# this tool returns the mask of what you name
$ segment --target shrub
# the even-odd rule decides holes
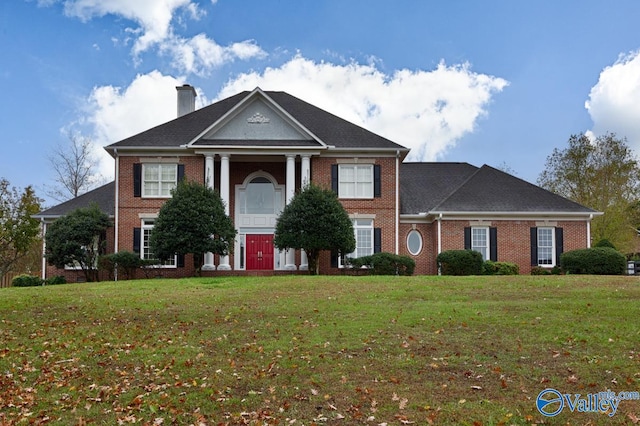
[[[17,287],[23,287],[40,286],[43,284],[43,280],[39,277],[31,275],[26,274],[22,274],[13,278],[12,282],[12,286]]]
[[[560,260],[562,268],[565,272],[575,274],[619,275],[624,274],[626,270],[626,259],[624,255],[614,249],[607,247],[595,247],[588,249],[582,249],[565,252],[561,255]]]
[[[407,256],[397,255],[390,253],[375,253],[375,254],[354,259],[349,259],[350,265],[354,268],[359,268],[366,267],[370,275],[405,275],[409,276],[413,274],[415,267],[415,261],[411,258]]]
[[[483,261],[482,254],[476,251],[470,250],[449,250],[440,253],[436,259],[438,267],[442,275],[478,275],[482,274],[482,269]]]
[[[602,239],[596,243],[593,247],[606,247],[616,249],[616,247],[607,239]]]
[[[519,267],[517,264],[508,262],[496,262],[488,260],[483,263],[482,271],[483,275],[519,275]]]
[[[103,256],[100,257],[99,264],[100,268],[108,272],[111,280],[114,276],[114,271],[117,266],[119,272],[125,280],[135,278],[135,274],[137,269],[146,264],[146,263],[138,254],[127,251],[119,251],[119,252]]]
[[[63,276],[58,275],[58,276],[49,277],[44,281],[44,285],[53,285],[66,284],[67,282],[65,277]]]
[[[531,270],[531,275],[551,275],[551,271],[549,268],[545,268],[540,266],[533,266]]]

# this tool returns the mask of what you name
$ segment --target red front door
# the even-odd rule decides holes
[[[274,256],[273,235],[269,234],[246,234],[246,246],[247,270],[274,270]]]

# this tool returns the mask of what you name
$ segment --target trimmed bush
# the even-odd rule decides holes
[[[117,266],[119,273],[119,278],[130,279],[135,278],[136,270],[145,265],[149,262],[144,261],[138,254],[127,251],[119,251],[119,252],[101,256],[99,260],[99,265],[100,269],[107,271],[110,279],[114,279],[114,271]]]
[[[596,243],[593,247],[606,247],[616,249],[616,248],[613,243],[612,243],[607,239],[602,239]]]
[[[377,253],[372,255],[348,260],[353,269],[357,269],[365,267],[370,275],[404,275],[408,276],[413,275],[415,267],[415,261],[411,258],[407,256],[397,255],[390,253]]]
[[[40,286],[43,284],[43,280],[39,277],[31,275],[26,274],[22,274],[13,278],[12,283],[12,287],[23,287]]]
[[[482,271],[483,261],[482,254],[476,251],[470,250],[449,250],[440,253],[436,259],[438,267],[442,275],[481,275]]]
[[[560,258],[561,266],[565,273],[578,274],[615,275],[625,274],[626,268],[626,259],[624,255],[614,249],[607,247],[595,247],[588,249],[582,249],[570,251],[563,253]]]
[[[519,267],[517,264],[508,262],[496,262],[488,260],[483,263],[483,267],[482,269],[483,275],[519,275]]]
[[[55,285],[66,284],[67,282],[65,277],[63,276],[55,276],[47,278],[44,282],[44,285]]]
[[[547,268],[539,266],[536,266],[531,268],[531,275],[560,275],[562,271],[561,270],[558,266],[554,266],[553,268]]]

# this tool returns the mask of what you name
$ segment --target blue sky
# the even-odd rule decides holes
[[[3,152],[0,158],[0,175],[18,187],[33,185],[42,198],[54,175],[47,159],[56,145],[67,144],[70,131],[93,139],[104,179],[112,178],[114,165],[101,147],[175,117],[175,86],[188,82],[197,88],[199,107],[235,93],[256,88],[286,91],[412,149],[411,160],[460,161],[509,169],[517,176],[534,183],[554,148],[563,148],[571,134],[613,132],[625,138],[637,153],[640,149],[640,2],[635,0],[599,1],[416,1],[338,0],[314,1],[214,0],[9,0],[0,4],[0,79],[3,93],[0,97],[0,126]]]

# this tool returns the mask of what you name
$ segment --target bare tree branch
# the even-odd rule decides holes
[[[49,156],[48,160],[54,172],[56,185],[48,188],[47,195],[61,202],[78,196],[88,191],[98,185],[103,179],[97,172],[98,166],[98,162],[92,151],[92,140],[77,133],[75,134],[69,134],[69,142],[68,146],[58,145]]]

